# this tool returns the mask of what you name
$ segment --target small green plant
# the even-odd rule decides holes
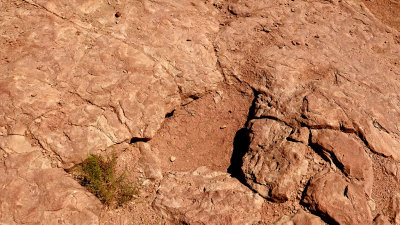
[[[109,156],[105,158],[99,155],[89,155],[88,159],[81,164],[76,166],[72,171],[76,178],[80,181],[81,185],[85,187],[99,199],[104,204],[108,206],[120,206],[129,201],[137,194],[137,189],[130,180],[129,181],[124,173],[116,177],[115,170],[117,162],[114,153],[111,157]]]

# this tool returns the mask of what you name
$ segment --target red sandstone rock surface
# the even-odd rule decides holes
[[[66,1],[54,0],[4,0],[0,5],[0,224],[278,224],[282,225],[337,224],[400,224],[400,32],[400,2],[395,0],[276,0],[207,0],[203,1],[133,0]],[[117,209],[107,208],[67,173],[69,169],[85,160],[89,154],[106,154],[114,151],[118,157],[118,167],[138,184],[139,194],[132,201]]]

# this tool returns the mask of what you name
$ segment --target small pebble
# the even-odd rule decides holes
[[[144,180],[142,184],[143,186],[147,185],[150,181],[151,180],[147,179],[145,180]]]
[[[376,207],[376,203],[371,199],[367,202],[369,206],[372,211],[375,211]]]
[[[176,159],[176,157],[172,156],[170,158],[171,163],[172,161],[173,163]]]

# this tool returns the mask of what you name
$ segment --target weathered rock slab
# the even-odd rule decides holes
[[[35,152],[16,154],[10,154],[0,166],[0,203],[0,224],[67,224],[99,224],[99,216],[102,205],[98,199],[88,192],[63,170],[59,168],[51,168],[49,160],[43,157],[41,152]]]
[[[341,176],[333,172],[322,172],[316,175],[310,182],[309,186],[307,187],[307,191],[303,201],[313,211],[319,215],[323,216],[334,223],[346,225],[367,224],[365,225],[372,224],[372,218],[370,210],[368,206],[365,194],[359,187],[349,183]]]
[[[157,197],[154,202],[154,207],[162,213],[166,218],[176,223],[199,224],[254,224],[261,220],[261,210],[264,200],[258,195],[251,191],[237,180],[231,177],[227,173],[211,171],[205,167],[201,167],[191,172],[182,172],[170,175],[165,177],[160,186]]]
[[[2,45],[0,52],[1,65],[0,94],[0,131],[2,136],[13,135],[32,136],[47,151],[54,152],[62,162],[64,168],[69,168],[85,159],[89,153],[105,149],[110,146],[137,138],[147,140],[153,137],[167,114],[177,106],[200,96],[207,91],[215,88],[223,79],[216,66],[217,61],[209,35],[218,31],[218,22],[212,19],[216,10],[203,3],[196,5],[189,4],[184,1],[173,3],[165,1],[149,2],[138,4],[127,1],[110,3],[109,1],[84,2],[42,1],[38,0],[21,2],[17,7],[11,3],[5,4],[0,16],[1,26],[5,31],[0,38]],[[15,136],[6,139],[9,144],[8,149],[15,151],[12,146]],[[178,20],[172,15],[181,15],[186,19]],[[118,19],[114,16],[118,12],[122,16]],[[205,14],[210,20],[204,20]]]
[[[250,187],[256,191],[265,198],[280,202],[286,201],[289,199],[294,199],[297,194],[297,189],[299,188],[302,177],[306,174],[308,166],[308,162],[304,157],[308,147],[302,143],[286,141],[293,129],[283,123],[269,119],[259,119],[251,121],[250,126],[250,143],[249,150],[243,158],[242,170],[246,180]]]
[[[311,143],[330,159],[332,164],[337,164],[336,166],[348,177],[355,183],[357,183],[364,187],[365,192],[370,196],[371,196],[373,182],[374,178],[373,173],[372,162],[367,153],[368,150],[358,137],[353,134],[347,134],[340,131],[330,130],[325,129],[317,130],[312,129],[312,138]]]

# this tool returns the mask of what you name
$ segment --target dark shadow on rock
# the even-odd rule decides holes
[[[245,128],[243,128],[238,131],[237,132],[234,139],[232,156],[230,161],[231,163],[229,167],[227,172],[231,174],[231,176],[236,178],[241,182],[245,184],[246,183],[244,177],[243,173],[241,168],[243,163],[243,157],[246,153],[248,150],[250,143],[249,131]]]
[[[254,118],[254,116],[256,109],[256,104],[258,97],[258,93],[255,89],[251,89],[253,90],[254,98],[250,107],[249,110],[246,122],[244,125],[244,127],[236,132],[233,143],[233,151],[232,156],[230,162],[231,163],[227,171],[233,177],[237,179],[242,183],[247,186],[248,186],[241,168],[243,163],[243,159],[244,155],[248,152],[250,144],[249,128],[248,130],[250,121]]]

